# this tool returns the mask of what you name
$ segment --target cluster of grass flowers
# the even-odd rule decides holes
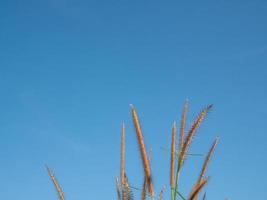
[[[203,164],[198,178],[193,185],[191,190],[187,197],[179,191],[179,187],[181,183],[179,182],[179,178],[184,165],[186,159],[189,154],[188,151],[195,135],[200,125],[207,115],[211,109],[213,105],[209,105],[206,107],[199,113],[186,134],[185,130],[187,114],[188,110],[188,101],[186,101],[182,113],[179,134],[179,140],[176,148],[176,135],[177,130],[176,128],[176,124],[174,121],[172,128],[172,135],[170,157],[170,184],[171,200],[175,200],[179,199],[184,200],[197,200],[200,193],[208,182],[209,178],[206,175],[207,168],[210,160],[214,153],[216,147],[218,143],[218,138],[215,139],[205,159]],[[132,105],[131,107],[132,118],[140,151],[140,156],[142,161],[144,173],[144,179],[143,186],[141,190],[141,200],[144,200],[148,198],[152,200],[156,199],[161,200],[163,199],[163,193],[165,189],[164,187],[156,197],[154,190],[150,161],[149,157],[146,150],[143,134],[141,128],[140,121],[136,110]],[[124,143],[125,135],[125,128],[123,123],[122,127],[121,140],[121,148],[120,171],[120,182],[118,177],[116,177],[116,185],[118,197],[118,200],[132,200],[133,198],[132,192],[131,190],[132,188],[129,183],[125,171],[125,165],[124,161],[125,153],[125,141]],[[205,193],[202,198],[203,199],[207,198]]]
[[[213,154],[218,143],[218,138],[215,139],[210,149],[205,158],[198,178],[193,185],[190,192],[187,197],[179,190],[181,183],[178,181],[188,154],[189,155],[188,151],[195,135],[200,125],[211,109],[213,105],[209,105],[202,110],[197,116],[193,122],[187,133],[185,131],[188,108],[188,101],[186,101],[182,113],[179,132],[179,138],[176,140],[177,130],[175,121],[172,127],[172,132],[170,154],[170,184],[171,200],[197,200],[201,192],[210,179],[206,175],[207,168]],[[150,161],[150,157],[146,150],[144,139],[140,123],[136,109],[132,105],[131,107],[132,118],[140,151],[140,155],[142,162],[144,173],[143,185],[141,191],[141,200],[146,200],[148,197],[151,200],[156,200],[154,199],[163,200],[164,186],[156,197],[152,179],[152,175]],[[116,176],[116,185],[118,200],[133,200],[132,186],[129,184],[125,169],[125,127],[122,123],[121,140],[120,167],[120,179]],[[58,200],[65,200],[64,195],[60,186],[51,169],[47,167],[48,174],[54,185],[58,195]],[[206,200],[206,192],[201,199]],[[178,145],[176,145],[177,141],[178,139]]]

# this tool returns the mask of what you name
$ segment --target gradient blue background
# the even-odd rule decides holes
[[[208,172],[211,177],[210,183],[205,189],[208,199],[218,200],[227,197],[233,200],[265,199],[267,195],[266,185],[267,175],[267,130],[266,126],[267,114],[267,25],[267,1],[261,1],[137,1],[111,0],[107,1],[59,0],[36,1],[32,0],[18,1],[0,0],[0,7],[0,200],[20,200],[56,200],[57,196],[44,168],[45,163],[53,168],[63,188],[68,200],[80,200],[84,199],[103,200],[116,199],[115,176],[119,174],[119,159],[120,127],[123,120],[126,125],[126,169],[131,184],[136,187],[141,187],[143,178],[138,148],[130,115],[129,103],[134,104],[138,109],[148,149],[152,148],[152,170],[157,193],[164,184],[166,188],[165,199],[169,198],[169,153],[161,149],[170,147],[171,125],[174,120],[179,121],[183,103],[187,97],[190,102],[189,125],[201,108],[210,103],[214,103],[214,108],[199,130],[191,149],[191,153],[206,153],[215,136],[220,136],[221,140]],[[198,175],[201,156],[188,159],[181,178],[184,183],[181,189],[185,196]],[[139,192],[134,190],[136,199],[139,199]]]

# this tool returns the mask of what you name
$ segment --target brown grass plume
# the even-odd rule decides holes
[[[207,184],[208,180],[208,179],[203,178],[200,183],[196,183],[192,189],[192,190],[188,198],[188,200],[195,200],[198,195],[206,184]]]
[[[170,168],[170,186],[173,187],[174,187],[175,183],[175,174],[174,170],[175,171],[176,149],[176,124],[174,121],[172,128],[172,134],[171,147],[171,151]]]
[[[147,156],[144,140],[140,124],[136,109],[132,106],[131,105],[132,117],[135,128],[140,151],[143,164],[143,167],[146,178],[148,189],[150,196],[154,196],[154,189],[152,181],[151,172],[150,163]]]
[[[120,174],[121,182],[121,186],[124,187],[125,183],[125,126],[123,122],[122,126],[121,135],[121,153],[120,168]]]
[[[60,186],[53,172],[50,168],[46,166],[48,173],[48,174],[52,181],[54,185],[58,195],[59,199],[60,200],[64,200],[64,198],[65,200],[64,195]]]
[[[193,123],[190,129],[182,147],[181,154],[180,152],[179,162],[178,164],[181,168],[182,163],[183,163],[187,153],[189,147],[196,132],[201,123],[204,119],[212,107],[212,105],[209,105],[201,111]]]
[[[188,109],[188,101],[187,99],[184,105],[183,111],[181,119],[180,131],[179,144],[179,152],[181,152],[183,144],[184,144],[184,139],[185,131],[186,121]]]
[[[201,172],[200,174],[197,182],[200,183],[203,178],[204,178],[205,174],[205,173],[207,170],[208,165],[210,160],[211,160],[211,158],[213,155],[217,145],[219,141],[219,138],[216,138],[213,143],[205,159],[204,163],[202,167]]]

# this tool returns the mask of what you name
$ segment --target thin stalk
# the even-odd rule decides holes
[[[179,180],[181,168],[181,166],[178,162],[178,165],[176,175],[175,181],[174,194],[173,200],[176,200],[177,194],[178,193],[179,194],[178,190]]]
[[[176,194],[177,192],[178,196],[180,196],[182,200],[186,200],[186,199],[181,193],[177,191]]]

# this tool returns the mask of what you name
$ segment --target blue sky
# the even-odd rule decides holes
[[[188,126],[200,109],[210,103],[214,103],[214,108],[199,130],[191,149],[192,153],[206,153],[214,138],[218,135],[221,140],[207,174],[212,177],[206,189],[208,199],[263,199],[267,194],[265,184],[267,177],[267,130],[266,126],[267,112],[267,37],[267,5],[266,1],[142,1],[87,1],[81,0],[13,1],[1,0],[0,5],[0,195],[0,199],[11,200],[17,199],[38,200],[57,199],[56,194],[44,168],[45,163],[53,168],[68,200],[97,199],[116,199],[115,176],[119,174],[119,159],[120,127],[123,120],[126,125],[126,171],[133,186],[140,187],[142,183],[142,171],[137,144],[131,119],[129,104],[134,104],[139,112],[147,148],[152,150],[152,171],[157,192],[164,184],[167,188],[165,199],[168,199],[169,153],[161,149],[170,147],[171,125],[175,119],[179,123],[183,102],[188,98],[190,102]],[[188,160],[181,178],[184,184],[181,190],[185,195],[196,178],[202,158],[194,157]],[[139,194],[135,190],[135,195],[138,200]]]

